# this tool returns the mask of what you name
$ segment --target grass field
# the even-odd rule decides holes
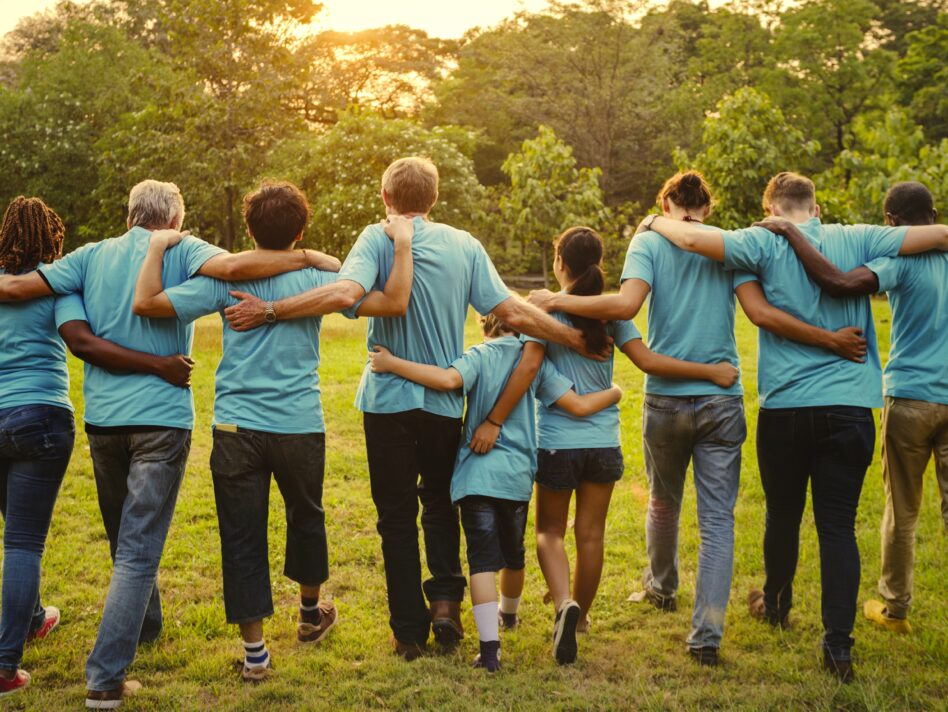
[[[580,639],[580,661],[570,668],[557,668],[550,654],[551,609],[541,602],[545,589],[533,552],[532,524],[527,528],[528,564],[522,628],[504,638],[504,670],[493,678],[469,667],[477,645],[469,603],[463,613],[468,635],[459,652],[450,656],[431,655],[408,665],[390,654],[381,554],[369,489],[360,416],[352,405],[364,353],[364,324],[330,316],[323,329],[321,374],[328,431],[326,503],[332,576],[325,590],[335,596],[342,622],[318,649],[300,649],[295,642],[296,592],[293,584],[281,576],[284,526],[281,500],[274,486],[271,504],[271,566],[277,615],[267,623],[267,636],[277,670],[273,680],[254,688],[239,683],[236,664],[241,652],[236,629],[224,623],[219,542],[209,468],[214,371],[220,351],[220,327],[216,315],[199,322],[194,351],[198,364],[194,379],[197,420],[191,456],[160,573],[167,628],[157,643],[142,648],[128,675],[143,682],[144,691],[127,705],[129,710],[218,709],[248,710],[417,708],[484,709],[594,709],[915,710],[948,708],[948,548],[941,523],[933,476],[929,476],[918,536],[913,636],[898,637],[873,628],[859,615],[855,630],[859,680],[841,687],[819,669],[820,622],[818,552],[811,512],[805,515],[793,630],[778,632],[749,619],[743,605],[748,588],[761,583],[764,504],[755,460],[756,387],[756,329],[739,315],[738,336],[744,370],[749,437],[745,449],[736,530],[736,564],[720,669],[697,668],[685,655],[698,546],[693,487],[688,485],[682,522],[680,611],[663,615],[646,606],[625,602],[646,563],[644,532],[647,492],[641,444],[642,376],[624,359],[617,364],[616,379],[626,392],[621,406],[626,469],[609,516],[605,570],[590,634]],[[44,562],[43,598],[63,610],[63,624],[50,638],[27,649],[23,667],[33,673],[33,688],[0,704],[10,709],[51,710],[80,708],[84,699],[83,661],[92,645],[110,575],[108,548],[97,506],[86,437],[80,434],[53,521]],[[883,498],[878,454],[866,480],[857,527],[864,566],[860,602],[874,593],[879,570],[879,527]],[[888,351],[888,306],[879,300],[874,305],[883,355]],[[81,366],[72,361],[73,401],[81,412]],[[475,322],[468,320],[468,343],[478,340]]]

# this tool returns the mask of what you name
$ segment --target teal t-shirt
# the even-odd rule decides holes
[[[81,295],[71,295],[62,297],[50,296],[22,302],[0,302],[0,410],[29,405],[49,405],[73,410],[69,395],[69,380],[65,346],[58,333],[58,327],[71,320],[86,321]]]
[[[762,228],[748,228],[724,233],[725,267],[753,272],[760,277],[765,295],[771,304],[812,325],[833,331],[849,326],[861,328],[868,343],[866,362],[861,364],[843,359],[826,350],[788,340],[763,329],[759,331],[758,389],[762,408],[785,408],[841,405],[871,408],[882,407],[881,367],[869,296],[834,298],[823,293],[808,277],[802,265],[785,239]],[[860,225],[823,225],[816,217],[798,227],[815,247],[841,270],[848,271],[878,258],[897,255],[907,228]]]
[[[539,447],[545,449],[618,448],[621,444],[619,405],[613,405],[585,418],[577,417],[555,406],[549,407],[540,404],[537,408],[538,414]],[[545,348],[545,363],[549,362],[570,382],[577,393],[581,395],[611,388],[613,381],[614,358],[600,362],[586,357],[569,348],[559,344],[529,337],[523,339],[543,344]],[[613,352],[632,340],[643,338],[631,320],[608,321],[605,329],[614,342]],[[572,324],[567,316],[559,312],[552,312],[552,316],[562,323]]]
[[[889,396],[944,404],[948,404],[948,252],[932,252],[921,255],[873,260],[866,265],[879,277],[880,291],[887,292],[892,312],[892,323],[889,359],[884,372],[885,394]]]
[[[133,315],[132,308],[136,281],[148,248],[150,231],[136,226],[123,236],[85,245],[53,263],[40,268],[40,272],[56,294],[82,293],[89,324],[96,335],[124,347],[161,356],[190,353],[194,328],[172,319],[151,319]],[[145,425],[186,429],[193,428],[194,412],[191,390],[174,386],[155,375],[134,373],[114,373],[87,363],[84,368],[85,422],[94,426],[111,427]],[[163,287],[167,289],[182,283],[195,274],[207,260],[225,251],[190,235],[166,252],[163,261]]]
[[[414,273],[410,302],[404,317],[369,318],[367,345],[370,353],[376,344],[388,348],[394,355],[411,361],[446,368],[463,353],[464,326],[469,304],[483,316],[511,296],[480,243],[470,234],[443,224],[428,222],[416,216],[412,246]],[[358,389],[355,406],[364,412],[391,413],[420,409],[433,414],[459,418],[463,410],[463,399],[459,392],[441,392],[426,388],[390,373],[373,373],[367,362]],[[365,229],[348,255],[338,278],[357,282],[368,292],[374,289],[383,290],[392,268],[395,247],[378,224]]]
[[[473,346],[450,365],[460,373],[463,380],[463,389],[468,398],[462,443],[459,449],[451,484],[451,497],[454,503],[467,496],[478,495],[516,501],[530,501],[537,465],[536,400],[548,408],[570,390],[572,384],[546,360],[528,390],[509,415],[492,450],[484,455],[475,454],[468,446],[474,432],[494,407],[521,355],[523,343],[516,337],[506,336]]]
[[[214,412],[214,425],[228,424],[248,429],[281,434],[322,433],[325,429],[321,403],[319,374],[320,352],[319,337],[322,317],[309,317],[282,321],[245,332],[234,331],[223,317],[223,310],[238,301],[228,293],[232,290],[246,292],[266,301],[277,301],[336,281],[337,274],[313,269],[307,269],[249,282],[228,283],[200,276],[166,291],[181,322],[187,324],[206,314],[220,312],[224,323],[222,356],[216,372]]]
[[[621,280],[639,279],[648,284],[651,289],[648,304],[648,346],[652,351],[666,356],[698,363],[713,364],[726,361],[739,368],[739,363],[735,332],[735,289],[742,283],[757,279],[754,275],[739,271],[728,271],[715,261],[678,249],[656,232],[648,231],[634,237],[628,249]],[[646,393],[676,397],[722,395],[738,396],[744,394],[740,378],[729,388],[723,388],[707,380],[670,379],[646,374]]]

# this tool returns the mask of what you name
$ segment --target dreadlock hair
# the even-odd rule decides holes
[[[582,296],[593,296],[601,294],[605,285],[605,277],[601,267],[603,255],[603,241],[596,231],[590,228],[581,226],[567,229],[556,240],[554,244],[556,251],[573,282],[570,288],[570,294]],[[603,321],[590,318],[568,315],[570,322],[583,333],[588,352],[597,353],[604,351],[608,344],[608,337]]]
[[[36,268],[39,264],[52,262],[61,256],[65,230],[63,223],[59,216],[39,198],[18,196],[7,207],[0,230],[0,267],[8,274],[19,274]]]

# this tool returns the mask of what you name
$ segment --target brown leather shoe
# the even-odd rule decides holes
[[[453,648],[457,646],[464,636],[460,613],[461,605],[459,601],[436,600],[430,602],[432,623],[432,630],[436,641],[445,648]]]
[[[391,641],[395,654],[403,658],[406,662],[410,662],[422,656],[425,651],[425,644],[413,644],[405,643],[392,636]]]
[[[852,683],[855,678],[855,674],[852,660],[843,660],[835,659],[826,651],[824,651],[823,664],[824,670],[835,676],[841,683],[846,684]]]
[[[774,627],[778,627],[785,630],[790,629],[791,625],[788,614],[779,620],[767,612],[764,600],[764,591],[757,589],[751,589],[748,595],[748,607],[750,615],[755,619],[767,622]]]

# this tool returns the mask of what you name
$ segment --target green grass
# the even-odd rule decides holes
[[[616,379],[626,390],[621,407],[627,469],[610,510],[604,576],[593,612],[593,632],[582,638],[579,664],[559,669],[550,656],[551,610],[541,602],[545,587],[533,554],[532,522],[528,529],[528,564],[522,628],[504,638],[504,671],[493,678],[469,667],[477,644],[469,604],[463,618],[469,634],[457,655],[432,655],[408,665],[390,654],[381,554],[369,489],[360,417],[352,403],[364,352],[364,324],[332,316],[323,328],[321,369],[328,435],[325,505],[328,514],[331,578],[325,590],[335,596],[342,622],[318,649],[300,649],[295,642],[295,586],[281,575],[285,526],[280,496],[273,487],[270,529],[271,564],[276,614],[267,624],[267,637],[278,670],[273,680],[254,688],[239,683],[235,666],[241,650],[235,627],[226,625],[222,603],[219,541],[209,469],[213,376],[221,344],[217,316],[200,321],[195,341],[197,422],[190,461],[160,572],[166,619],[166,631],[158,642],[141,649],[129,675],[144,682],[144,692],[126,706],[129,710],[390,708],[543,709],[825,709],[858,710],[945,709],[948,696],[948,554],[932,472],[929,476],[918,536],[913,636],[897,637],[873,628],[860,615],[856,628],[859,681],[842,687],[819,670],[820,622],[818,552],[811,512],[805,514],[793,630],[778,633],[747,618],[744,605],[747,589],[761,583],[764,504],[756,466],[754,438],[756,415],[756,337],[754,327],[740,316],[738,332],[747,396],[748,431],[737,514],[735,572],[720,669],[698,669],[685,655],[698,546],[693,487],[688,485],[681,528],[681,583],[679,612],[667,615],[626,601],[645,565],[644,529],[647,495],[641,444],[642,377],[624,358],[617,364]],[[63,624],[49,639],[28,648],[22,666],[33,674],[33,688],[2,703],[9,709],[54,710],[81,707],[84,691],[83,665],[94,639],[110,574],[107,544],[97,506],[86,437],[80,435],[56,510],[44,563],[43,598],[63,609]],[[866,480],[856,529],[864,563],[860,601],[874,594],[879,570],[879,528],[883,497],[878,455]],[[883,354],[888,350],[888,305],[874,303]],[[72,361],[73,401],[81,407],[81,367]],[[479,340],[472,318],[466,330],[469,344]]]

